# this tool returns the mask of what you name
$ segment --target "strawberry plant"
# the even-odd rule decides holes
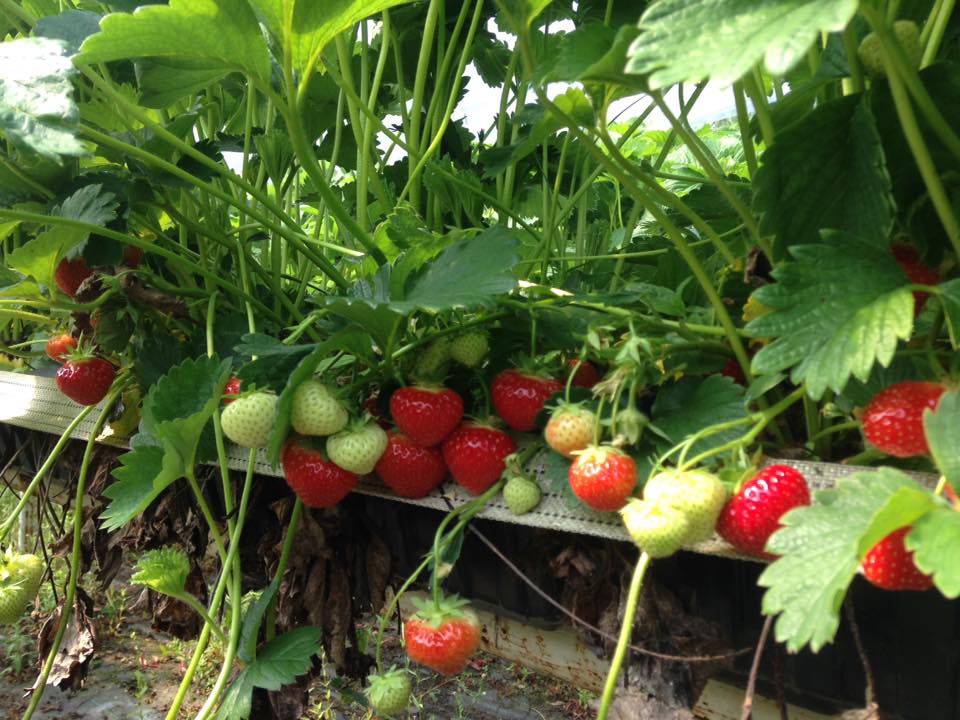
[[[2,1],[0,54],[0,350],[17,369],[53,374],[64,395],[83,406],[0,528],[1,544],[80,422],[132,436],[103,492],[96,526],[117,533],[175,491],[194,506],[210,544],[191,557],[173,547],[141,556],[134,582],[187,603],[204,627],[168,717],[181,714],[211,636],[222,645],[223,662],[196,717],[249,718],[256,689],[275,692],[312,670],[322,631],[305,620],[288,570],[302,517],[321,518],[373,474],[402,498],[422,498],[450,479],[471,494],[441,520],[427,557],[380,612],[369,703],[382,714],[401,712],[410,699],[407,671],[382,667],[381,637],[403,594],[429,569],[432,598],[404,627],[410,658],[445,673],[461,670],[479,641],[473,614],[442,591],[470,521],[499,493],[518,516],[535,511],[542,492],[530,465],[549,469],[544,483],[585,512],[616,512],[639,550],[598,718],[609,714],[647,566],[719,533],[735,548],[769,563],[758,579],[775,638],[793,652],[823,648],[837,633],[841,605],[857,575],[890,590],[927,588],[953,600],[960,595],[960,418],[959,135],[951,123],[960,95],[954,2],[947,0],[808,0],[413,1],[203,0],[72,2]],[[265,512],[254,479],[258,460],[279,468],[287,482],[267,489],[290,503],[263,587],[249,588],[249,547]],[[767,457],[843,462],[857,468],[831,488],[810,487]],[[73,606],[84,569],[83,513],[74,513],[65,607]],[[25,717],[34,715],[67,628],[63,612]],[[77,473],[75,507],[82,507],[94,438]],[[246,449],[246,472],[230,473],[233,445]],[[204,593],[190,594],[185,573],[192,571]],[[907,470],[939,478],[925,485]]]

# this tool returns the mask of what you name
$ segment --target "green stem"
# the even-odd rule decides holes
[[[274,575],[274,580],[281,581],[289,560],[303,507],[302,502],[298,496],[295,502],[291,514],[276,571]],[[276,597],[269,605],[267,612],[265,633],[268,641],[275,636],[276,608]]]
[[[413,178],[414,166],[414,160],[420,158],[420,138],[422,118],[422,110],[427,77],[429,60],[436,30],[441,0],[431,0],[429,5],[421,34],[421,41],[417,65],[417,71],[414,83],[408,139],[410,162],[408,180]],[[415,183],[410,189],[410,201],[415,209],[419,211],[420,199],[420,185]]]
[[[956,253],[960,254],[960,229],[949,198],[917,122],[903,78],[888,41],[884,41],[885,28],[881,27],[876,29],[881,39],[882,56],[896,110],[902,129],[925,184],[935,210]]]
[[[81,566],[82,530],[84,524],[83,499],[85,493],[90,464],[96,440],[109,417],[114,405],[120,396],[126,384],[125,380],[116,381],[108,394],[88,439],[77,479],[73,517],[73,540],[70,564],[70,571],[58,625],[45,661],[37,680],[27,708],[21,720],[30,720],[42,699],[48,678],[59,653],[62,642],[74,611],[74,604]]]
[[[855,30],[851,22],[842,34],[843,45],[847,61],[850,71],[850,78],[844,80],[844,90],[845,94],[861,93],[864,89],[864,71],[858,55],[858,43]]]
[[[77,415],[65,429],[48,456],[22,494],[16,506],[9,514],[6,519],[0,527],[0,545],[4,542],[12,527],[18,520],[32,495],[56,462],[65,446],[72,438],[74,432],[96,406],[91,405],[83,407]]]
[[[749,113],[741,80],[732,84],[738,123],[744,155],[750,177],[754,177],[758,168],[758,163],[750,125]]]
[[[614,697],[617,683],[622,665],[627,654],[633,630],[633,623],[645,574],[650,562],[650,558],[645,552],[640,555],[634,570],[628,592],[624,615],[617,644],[604,687],[596,720],[606,720]]]
[[[933,23],[932,23],[929,37],[925,41],[925,45],[920,67],[924,68],[932,64],[935,60],[939,50],[955,5],[955,0],[942,0],[939,10]],[[924,31],[928,30],[925,26]]]

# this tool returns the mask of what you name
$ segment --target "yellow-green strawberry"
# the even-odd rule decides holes
[[[380,675],[373,675],[369,677],[370,685],[366,692],[370,706],[377,714],[388,717],[400,715],[408,707],[411,691],[411,681],[410,674],[404,670],[392,670]]]
[[[571,459],[576,453],[585,449],[592,442],[596,420],[596,414],[580,406],[572,404],[561,403],[557,408],[553,410],[544,430],[545,441],[552,450]]]
[[[439,379],[444,375],[450,359],[451,340],[446,335],[433,340],[420,351],[412,374],[417,378],[426,380]]]
[[[224,434],[233,442],[245,448],[262,448],[267,446],[276,420],[278,399],[276,395],[263,391],[257,391],[240,397],[224,408],[221,414],[221,424]]]
[[[912,67],[918,67],[922,57],[922,47],[920,41],[920,33],[917,24],[908,20],[898,20],[893,25],[893,33],[908,59]],[[880,40],[876,33],[872,32],[863,38],[858,48],[858,56],[862,65],[869,75],[875,78],[881,78],[886,76],[886,71],[883,61],[883,52]]]
[[[469,368],[476,367],[481,364],[489,349],[489,342],[486,334],[479,331],[472,331],[460,335],[453,339],[450,346],[450,357],[456,362]]]
[[[621,517],[627,532],[638,546],[652,558],[660,558],[672,555],[684,545],[690,532],[690,526],[686,515],[681,511],[668,505],[662,505],[634,498],[630,500],[620,511]]]
[[[13,624],[20,618],[30,602],[36,598],[45,566],[43,562],[38,556],[30,554],[18,554],[8,551],[0,559],[0,625]]]
[[[309,379],[300,384],[294,392],[291,409],[291,424],[295,431],[301,435],[326,436],[339,432],[345,428],[349,419],[348,411],[327,386],[317,380]]]
[[[508,479],[502,491],[504,502],[515,515],[522,515],[531,511],[539,505],[542,495],[539,485],[531,479],[516,474]]]
[[[359,475],[365,475],[372,472],[388,445],[388,437],[385,431],[374,422],[359,422],[338,433],[327,438],[326,447],[328,458],[340,468]]]
[[[643,493],[644,500],[663,507],[671,507],[682,512],[686,516],[689,526],[684,544],[702,542],[712,537],[717,519],[725,503],[727,496],[726,488],[716,476],[706,471],[669,469],[661,472],[647,481]]]

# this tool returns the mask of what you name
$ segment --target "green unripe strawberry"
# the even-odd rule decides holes
[[[294,391],[291,410],[291,424],[295,431],[301,435],[326,436],[340,432],[347,425],[349,418],[347,410],[327,386],[316,380],[310,379],[300,384]]]
[[[381,675],[370,675],[370,685],[366,692],[369,703],[373,710],[380,715],[387,716],[396,716],[403,712],[408,706],[411,692],[411,681],[410,674],[403,670],[392,670]]]
[[[662,507],[671,507],[682,512],[686,517],[689,525],[688,532],[683,544],[703,542],[712,536],[717,519],[725,503],[727,495],[725,486],[715,475],[701,470],[684,470],[669,469],[659,473],[646,482],[643,494],[644,500]]]
[[[388,445],[388,437],[385,431],[375,423],[358,423],[328,438],[326,444],[327,455],[332,462],[344,470],[360,475],[365,475],[371,473]]]
[[[276,395],[262,391],[257,391],[239,398],[224,408],[221,414],[221,424],[224,434],[233,442],[245,448],[263,448],[267,446],[276,420],[278,399]]]
[[[20,618],[30,602],[36,598],[45,566],[43,562],[38,556],[30,554],[18,554],[8,551],[0,559],[0,625],[13,624]]]
[[[522,515],[528,513],[539,505],[542,495],[539,485],[531,479],[517,475],[509,478],[502,491],[504,502],[515,515]]]
[[[914,22],[907,20],[897,20],[893,26],[893,33],[908,59],[912,67],[919,67],[922,56],[919,27]],[[876,79],[886,77],[886,71],[883,61],[883,54],[881,42],[876,33],[872,32],[863,38],[858,48],[858,56],[862,65],[868,74]]]
[[[425,346],[423,350],[418,355],[413,372],[414,377],[425,380],[438,379],[444,376],[450,357],[451,341],[448,337],[444,336],[435,339]]]
[[[478,331],[471,331],[458,336],[450,344],[450,357],[460,364],[470,368],[480,365],[487,354],[489,349],[489,342],[486,334]]]
[[[668,505],[662,505],[639,499],[631,499],[620,511],[625,528],[635,543],[652,558],[668,557],[683,547],[691,529],[686,514]]]

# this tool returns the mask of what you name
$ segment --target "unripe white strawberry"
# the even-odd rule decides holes
[[[301,435],[326,436],[340,432],[347,425],[349,418],[347,410],[336,396],[331,392],[327,386],[317,380],[309,379],[300,384],[294,391],[291,410],[291,424],[295,431]]]
[[[668,505],[660,505],[645,500],[631,499],[620,511],[624,526],[635,543],[652,558],[660,558],[672,555],[683,546],[690,531],[688,519],[684,513]]]
[[[669,469],[661,472],[646,482],[643,494],[644,500],[662,507],[671,507],[682,512],[686,517],[689,524],[689,529],[683,544],[702,542],[712,537],[717,519],[725,503],[727,496],[726,488],[716,476],[706,471]]]
[[[226,437],[241,447],[252,448],[262,448],[267,446],[276,421],[278,399],[276,395],[261,390],[239,398],[224,408],[221,414],[221,426]]]
[[[539,485],[531,479],[518,475],[509,477],[502,491],[504,502],[513,513],[517,515],[527,514],[539,505],[542,495]]]
[[[371,473],[387,447],[388,439],[386,432],[375,423],[360,423],[327,438],[326,449],[330,460],[342,469],[360,475],[365,475]]]
[[[454,338],[450,346],[450,357],[455,361],[469,368],[475,367],[481,364],[489,349],[489,342],[486,334],[478,331],[470,331]]]

